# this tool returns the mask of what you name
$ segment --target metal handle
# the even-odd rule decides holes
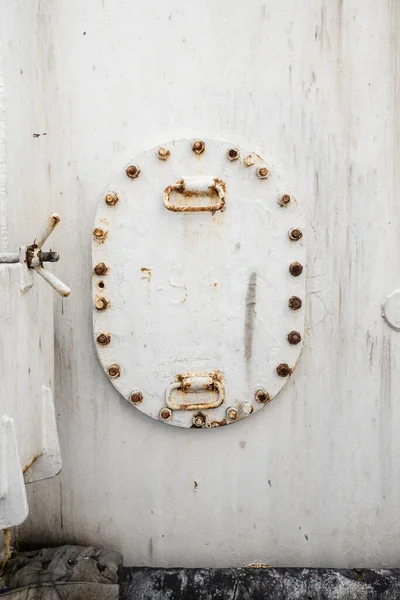
[[[61,296],[65,297],[70,294],[70,289],[60,280],[50,272],[43,268],[43,262],[57,262],[60,256],[54,252],[42,252],[41,248],[60,221],[60,217],[57,213],[53,213],[48,218],[34,243],[29,246],[21,246],[19,253],[11,252],[0,254],[0,264],[20,263],[21,272],[20,285],[22,293],[27,291],[33,286],[32,271],[33,269],[50,284]]]
[[[167,187],[164,192],[163,201],[164,199],[164,205],[168,210],[176,212],[195,212],[206,211],[213,212],[224,209],[225,203],[225,196],[226,186],[224,181],[213,177],[201,176],[197,177],[191,176],[189,177],[184,177],[175,184]],[[205,195],[209,196],[212,191],[217,192],[219,199],[218,203],[207,205],[176,205],[171,203],[170,197],[173,190],[186,196],[201,195]]]
[[[213,373],[197,374],[192,374],[188,373],[177,376],[178,381],[171,384],[166,391],[166,405],[172,410],[203,410],[217,408],[224,402],[225,394],[222,375],[218,371]],[[218,393],[217,399],[212,402],[193,402],[189,404],[180,404],[172,400],[172,393],[175,389],[188,393],[194,393],[205,390]]]

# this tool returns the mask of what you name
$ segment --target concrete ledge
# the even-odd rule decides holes
[[[123,568],[121,580],[121,600],[275,600],[400,600],[400,569],[387,570],[381,569],[337,569],[267,568],[213,569],[179,569]]]

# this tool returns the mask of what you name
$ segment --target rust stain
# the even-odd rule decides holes
[[[211,428],[224,426],[227,425],[227,421],[225,418],[219,421],[215,420],[210,422],[210,425],[209,425]]]
[[[24,466],[22,469],[22,473],[24,474],[36,461],[41,455],[41,453],[36,453]]]
[[[251,359],[252,355],[254,332],[254,326],[256,314],[257,279],[257,272],[252,272],[249,278],[246,297],[245,308],[244,337],[244,351],[246,362]]]
[[[152,272],[151,268],[145,267],[141,267],[141,271],[143,274],[144,275],[140,278],[150,282],[151,280]]]

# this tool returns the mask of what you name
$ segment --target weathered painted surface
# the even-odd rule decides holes
[[[301,351],[304,328],[304,307],[295,311],[288,305],[291,298],[304,299],[305,277],[305,242],[297,199],[279,175],[266,167],[262,158],[222,140],[200,140],[180,139],[162,145],[170,153],[168,161],[160,160],[157,147],[140,154],[111,181],[100,198],[94,222],[92,245],[93,280],[92,285],[94,338],[99,358],[106,375],[123,397],[144,413],[165,423],[183,427],[218,427],[235,423],[256,413],[278,394],[294,372]],[[199,156],[192,148],[201,143],[203,150]],[[258,177],[260,168],[265,170],[268,177]],[[300,274],[293,273],[293,265],[299,265]],[[136,177],[127,176],[134,165]],[[245,165],[246,156],[254,165]],[[290,200],[281,206],[282,198]]]
[[[263,561],[275,565],[396,566],[399,558],[400,407],[396,397],[400,382],[400,336],[381,318],[381,303],[400,283],[399,148],[400,85],[399,50],[400,5],[395,0],[340,0],[221,2],[94,0],[84,3],[75,0],[2,3],[1,31],[6,106],[9,219],[16,228],[21,199],[41,192],[63,217],[65,229],[54,234],[62,258],[56,271],[75,291],[67,302],[55,297],[56,347],[56,393],[64,467],[59,479],[29,486],[30,517],[21,531],[24,539],[53,542],[101,543],[122,550],[127,564],[221,566]],[[308,261],[305,341],[296,373],[275,401],[253,418],[212,432],[168,428],[131,409],[106,380],[97,359],[92,339],[90,250],[92,225],[100,192],[129,159],[145,149],[170,138],[206,136],[235,140],[273,158],[273,165],[296,190],[306,219]],[[31,216],[23,212],[23,227],[29,229]]]

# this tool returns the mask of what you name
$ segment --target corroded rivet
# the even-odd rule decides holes
[[[201,154],[205,149],[205,143],[202,141],[198,140],[194,142],[192,146],[192,150],[197,154]]]
[[[102,276],[106,275],[108,271],[108,267],[107,266],[104,262],[100,262],[94,267],[94,271],[97,276]]]
[[[289,270],[291,274],[291,275],[296,277],[300,275],[301,275],[302,271],[303,271],[303,267],[300,263],[296,262],[294,262],[289,265]]]
[[[288,303],[289,307],[293,310],[297,310],[301,308],[302,304],[302,300],[298,297],[297,296],[293,296],[289,299]]]
[[[230,148],[227,152],[227,157],[230,161],[234,161],[238,159],[239,157],[239,151],[235,148]]]
[[[205,424],[205,417],[203,414],[199,413],[193,416],[193,425],[196,427],[203,427]]]
[[[289,234],[289,238],[294,241],[297,241],[301,239],[303,234],[302,235],[302,231],[298,228],[294,228],[290,230]]]
[[[143,400],[143,395],[141,391],[135,391],[131,393],[130,398],[131,402],[135,404],[138,404],[142,402]]]
[[[257,169],[257,175],[260,179],[264,179],[268,178],[269,174],[269,171],[267,167],[266,166],[262,166]]]
[[[120,366],[116,364],[114,364],[109,367],[108,368],[108,373],[111,378],[116,378],[120,377],[121,372],[120,370]]]
[[[98,228],[96,227],[93,231],[93,236],[94,236],[96,240],[104,240],[107,236],[107,230],[101,229],[103,228]]]
[[[258,389],[255,394],[255,398],[258,402],[263,403],[268,403],[270,399],[270,397],[268,393],[263,389]]]
[[[276,369],[277,373],[280,377],[286,377],[290,375],[291,374],[291,370],[288,364],[284,363],[282,363],[278,365]]]
[[[281,196],[279,200],[279,204],[282,206],[286,206],[291,202],[291,198],[290,195],[286,194],[285,194]]]
[[[301,342],[301,337],[300,333],[294,330],[295,331],[291,331],[288,335],[287,338],[290,344],[295,345],[296,345]]]
[[[97,336],[96,341],[101,345],[107,345],[110,343],[111,339],[111,337],[109,333],[101,333]]]
[[[248,154],[244,159],[244,163],[246,167],[249,167],[254,165],[255,164],[255,160],[253,156],[254,155]]]
[[[170,419],[172,415],[172,410],[167,407],[163,407],[160,411],[159,416],[160,414],[160,418],[164,420],[168,420]]]
[[[107,309],[109,306],[109,302],[106,298],[102,297],[96,300],[95,306],[97,310],[101,311]]]
[[[233,407],[229,407],[226,412],[227,416],[230,420],[236,420],[238,416],[238,414],[237,410]]]
[[[140,169],[139,166],[135,165],[131,165],[127,167],[126,172],[127,176],[133,179],[137,178],[138,177],[140,173]]]
[[[119,199],[116,193],[108,193],[105,198],[105,200],[106,204],[111,206],[116,204],[117,203]]]
[[[249,403],[244,403],[243,406],[243,412],[247,415],[251,414],[253,411],[253,406]]]
[[[164,161],[168,159],[170,155],[170,151],[167,148],[163,147],[159,147],[157,151],[157,155],[159,159]]]

